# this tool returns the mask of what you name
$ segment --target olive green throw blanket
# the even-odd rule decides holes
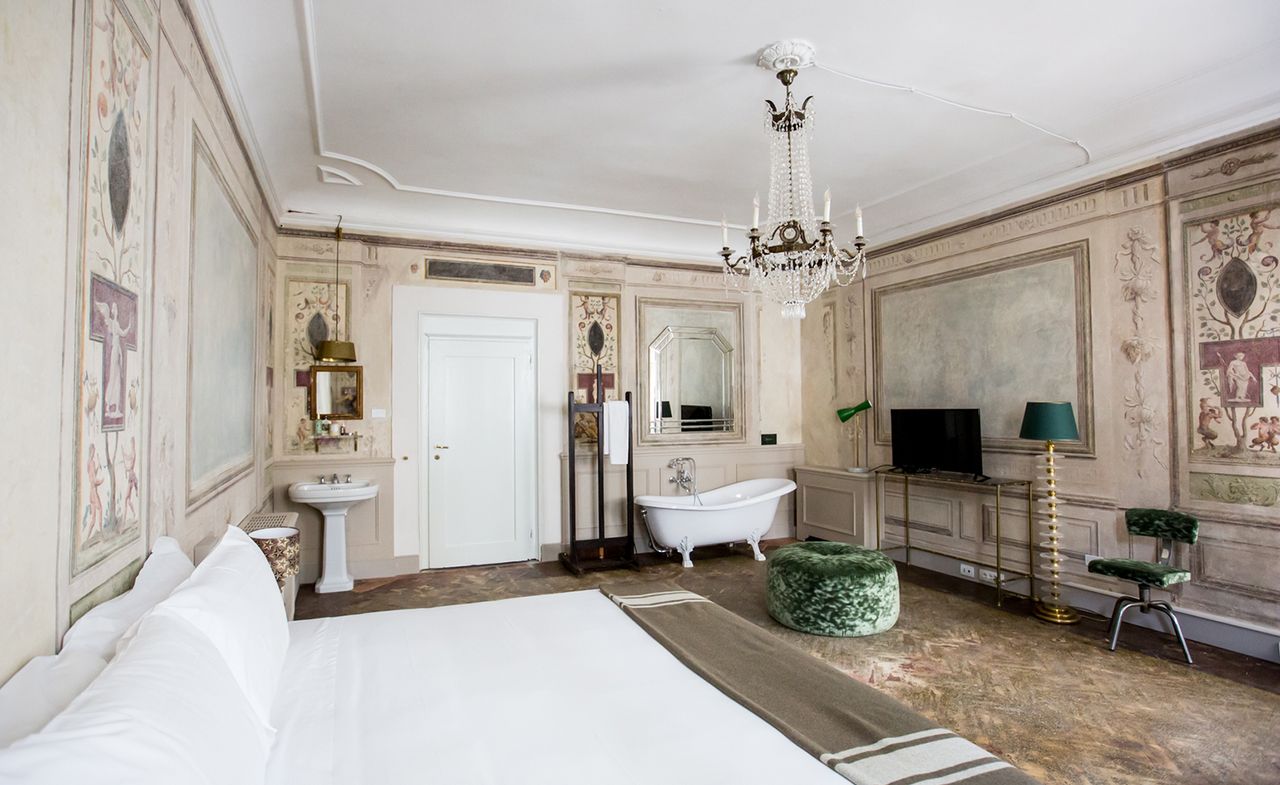
[[[891,697],[852,678],[703,597],[665,582],[604,585],[600,590],[676,658],[723,693],[779,730],[796,744],[856,785],[1034,785],[1035,780],[974,744],[934,724]]]

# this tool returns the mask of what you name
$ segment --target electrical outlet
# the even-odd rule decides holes
[[[996,577],[995,570],[983,569],[979,571],[979,577],[982,582],[995,583]]]
[[[961,575],[971,578],[975,577],[975,567],[972,565],[961,563],[960,570]]]

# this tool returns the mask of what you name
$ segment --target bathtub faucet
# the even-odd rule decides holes
[[[690,457],[673,458],[668,464],[668,468],[676,470],[676,474],[668,481],[675,484],[682,490],[694,497],[695,503],[700,504],[697,494],[696,479],[696,461]]]

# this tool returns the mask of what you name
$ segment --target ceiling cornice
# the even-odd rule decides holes
[[[251,173],[260,195],[272,216],[279,216],[283,208],[254,130],[217,25],[207,0],[179,0],[178,5],[191,28],[202,58],[211,75],[214,88],[229,119],[238,146],[250,165]]]
[[[606,215],[696,226],[720,227],[720,220],[700,219],[597,206],[449,190],[405,183],[385,168],[363,158],[331,149],[325,139],[320,69],[317,53],[316,28],[313,0],[299,0],[303,68],[308,80],[308,94],[314,143],[318,156],[361,167],[375,174],[397,191],[447,198]],[[729,224],[730,228],[748,230],[745,225]]]
[[[1023,201],[1009,207],[908,236],[887,245],[868,251],[868,258],[874,259],[965,232],[980,225],[1004,220],[1058,203],[1094,193],[1120,187],[1236,150],[1272,141],[1280,137],[1280,120],[1235,135],[1226,139],[1207,142],[1185,148],[1148,165],[1136,167],[1093,179],[1071,187],[1053,192],[1030,201]]]
[[[531,239],[522,234],[450,232],[423,229],[418,227],[343,219],[344,236],[354,238],[358,232],[362,236],[395,240],[394,244],[412,243],[451,244],[458,247],[486,247],[510,249],[533,249],[601,257],[645,259],[652,261],[704,267],[715,266],[713,251],[708,251],[706,260],[698,260],[685,250],[678,248],[639,248],[581,243],[550,238]],[[278,224],[279,234],[306,236],[325,234],[331,236],[337,215],[324,213],[289,212]]]
[[[343,240],[356,241],[372,246],[406,248],[452,255],[483,257],[499,256],[542,262],[571,261],[596,262],[602,261],[647,268],[693,270],[701,272],[719,272],[721,265],[674,258],[660,258],[607,251],[588,251],[558,247],[533,248],[519,245],[457,242],[421,237],[410,237],[398,234],[349,232],[344,230]],[[293,227],[281,227],[277,236],[325,240],[332,240],[332,230],[308,229]]]

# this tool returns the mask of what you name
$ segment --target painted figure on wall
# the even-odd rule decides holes
[[[137,349],[137,298],[135,294],[94,273],[91,277],[90,300],[91,304],[89,337],[102,344],[101,393],[102,406],[101,425],[103,431],[117,431],[124,428],[126,416],[127,351]]]
[[[576,400],[589,403],[595,403],[595,372],[598,365],[601,369],[605,400],[617,399],[618,348],[618,319],[619,297],[615,294],[573,293],[570,298],[571,323],[573,331],[573,382]],[[575,438],[585,440],[596,440],[596,418],[590,415],[578,415],[574,425]]]
[[[91,443],[88,449],[88,460],[86,470],[89,483],[87,490],[88,494],[88,501],[81,527],[85,540],[90,539],[102,530],[104,511],[99,488],[105,480],[102,476],[95,445]]]
[[[1280,206],[1263,206],[1185,225],[1185,239],[1190,275],[1189,293],[1193,333],[1191,393],[1199,402],[1191,448],[1193,459],[1222,463],[1280,465],[1280,454],[1274,448],[1280,437],[1273,424],[1280,425],[1280,396],[1270,395],[1264,380],[1280,376],[1280,262],[1274,253],[1280,238],[1280,222],[1272,222],[1271,217]]]
[[[1251,383],[1257,380],[1245,361],[1245,352],[1236,352],[1232,361],[1226,365],[1226,375],[1232,389],[1233,393],[1230,399],[1233,402],[1246,402],[1250,401],[1249,392]]]
[[[1201,397],[1199,401],[1199,408],[1197,433],[1201,439],[1205,448],[1213,448],[1219,436],[1218,432],[1214,427],[1214,423],[1220,423],[1222,418],[1221,410],[1208,404],[1208,398]]]
[[[81,300],[76,354],[80,421],[76,436],[77,462],[71,562],[74,577],[138,539],[141,531],[144,468],[144,419],[141,415],[145,299],[148,295],[147,268],[148,163],[153,145],[150,106],[152,60],[146,37],[134,23],[123,4],[99,0],[87,4],[91,22],[86,43],[86,95],[83,197],[79,258]]]

